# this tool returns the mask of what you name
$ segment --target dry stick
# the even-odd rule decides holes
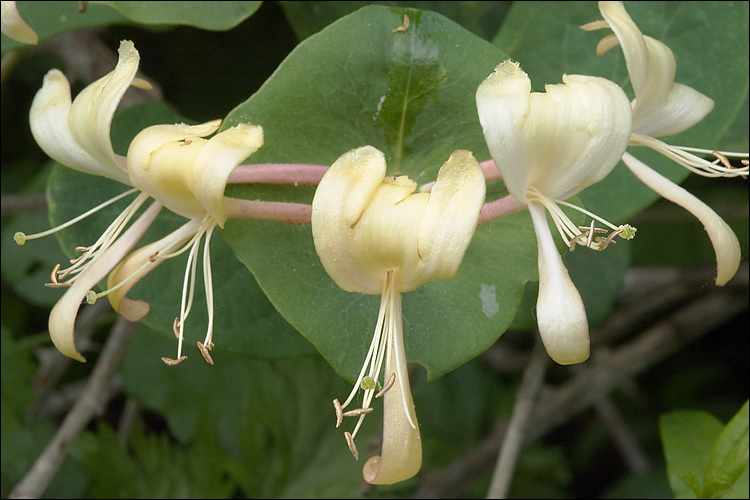
[[[115,324],[88,381],[86,388],[63,422],[55,435],[28,473],[11,491],[9,498],[39,498],[47,488],[62,464],[72,444],[88,423],[92,417],[100,413],[109,397],[111,381],[124,356],[126,346],[135,330],[135,325],[120,317]]]
[[[31,213],[47,212],[47,199],[44,193],[39,194],[25,195],[3,194],[0,200],[0,215],[3,217],[28,214]]]
[[[39,416],[54,416],[61,415],[68,411],[81,394],[76,388],[69,390],[69,386],[52,391],[53,387],[58,387],[59,382],[66,372],[73,360],[63,355],[52,345],[41,350],[39,356],[40,366],[32,381],[32,387],[36,395],[37,403],[33,411]],[[91,337],[95,333],[98,321],[106,314],[110,314],[112,310],[108,301],[98,301],[94,304],[81,308],[76,329],[76,343],[81,352],[89,350],[92,343]],[[81,386],[86,387],[82,380]],[[67,396],[75,394],[72,398]]]
[[[723,323],[748,307],[747,293],[739,294],[727,289],[715,289],[704,296],[694,300],[650,328],[634,340],[608,354],[597,352],[589,367],[581,371],[565,384],[544,394],[529,420],[526,442],[532,442],[591,406],[624,381],[642,372]],[[497,454],[508,423],[502,420],[496,424],[492,432],[462,458],[446,469],[433,473],[413,497],[418,498],[455,498],[470,481],[484,473]]]
[[[506,498],[511,484],[516,464],[524,443],[524,438],[529,418],[541,389],[549,362],[549,358],[538,335],[537,335],[531,361],[524,373],[521,385],[517,394],[516,400],[498,458],[493,476],[486,498]]]
[[[634,434],[620,415],[615,404],[608,398],[603,398],[595,403],[595,411],[607,430],[629,469],[636,474],[645,474],[649,469],[649,461],[646,455]]]

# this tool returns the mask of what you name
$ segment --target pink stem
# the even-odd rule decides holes
[[[224,197],[227,218],[237,218],[271,220],[295,224],[310,224],[312,209],[311,205],[295,203],[254,201]],[[523,210],[527,206],[518,202],[510,194],[503,198],[486,204],[481,208],[478,224],[482,224],[501,217]]]
[[[299,185],[317,185],[329,167],[321,165],[295,164],[257,164],[255,165],[239,165],[231,174],[228,181],[229,184],[248,183],[261,183],[276,184]]]
[[[518,212],[527,208],[527,206],[519,202],[511,195],[506,195],[506,196],[498,200],[484,204],[480,212],[478,224],[483,224],[498,218]]]
[[[238,218],[255,219],[272,220],[294,224],[310,224],[311,218],[312,206],[305,204],[277,202],[268,202],[239,199],[224,197],[227,218]]]
[[[256,183],[295,185],[317,185],[329,167],[323,165],[270,163],[272,164],[254,164],[237,166],[228,179],[228,184]],[[492,159],[480,163],[487,181],[501,179],[500,173]],[[431,182],[426,186],[432,186]]]
[[[486,181],[497,180],[503,178],[499,170],[492,159],[480,162],[480,164],[483,169]]]

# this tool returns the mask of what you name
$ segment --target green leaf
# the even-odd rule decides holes
[[[724,426],[717,418],[707,412],[699,411],[685,410],[665,414],[660,417],[659,425],[669,481],[676,498],[699,498],[701,487],[704,481],[704,471],[709,460],[710,451],[716,439],[720,434]]]
[[[165,24],[186,25],[209,30],[223,31],[233,28],[252,15],[260,6],[262,2],[258,1],[223,1],[219,2],[197,1],[180,2],[168,1],[103,1],[88,3],[108,5],[133,21],[145,24]]]
[[[183,445],[193,448],[199,444],[207,426],[216,438],[214,443],[236,460],[223,459],[215,464],[220,468],[226,467],[228,477],[250,496],[260,498],[346,498],[355,495],[361,479],[361,463],[353,459],[340,430],[335,429],[335,415],[330,401],[350,389],[319,357],[271,362],[250,361],[243,357],[226,354],[216,358],[216,366],[208,366],[199,359],[190,359],[176,367],[167,367],[150,353],[170,345],[165,339],[143,329],[132,341],[120,371],[125,389],[145,408],[164,416],[171,431]]]
[[[63,33],[80,29],[126,23],[128,19],[116,11],[108,7],[99,5],[89,5],[83,13],[79,9],[81,2],[77,1],[22,1],[16,2],[19,13],[24,20],[37,34],[41,42]],[[3,53],[10,50],[26,48],[31,46],[12,40],[2,33],[1,49]]]
[[[719,436],[713,446],[705,473],[705,482],[703,488],[703,496],[709,498],[718,498],[717,493],[729,490],[744,470],[748,468],[749,457],[748,430],[748,404],[747,400],[740,410],[729,422]]]
[[[236,485],[226,480],[229,464],[234,461],[225,451],[216,446],[215,429],[206,424],[190,447],[183,448],[171,441],[167,434],[148,434],[138,426],[134,426],[129,434],[127,449],[112,428],[105,423],[100,423],[97,434],[89,433],[85,434],[78,445],[77,453],[83,457],[91,480],[90,494],[94,498],[231,498]]]
[[[253,162],[299,162],[329,165],[349,149],[370,144],[386,153],[389,174],[406,174],[421,184],[434,180],[438,169],[454,149],[470,149],[480,161],[489,158],[473,100],[478,85],[506,55],[437,13],[372,6],[341,19],[299,45],[258,92],[228,115],[224,127],[247,121],[264,126],[265,146],[251,158]],[[536,279],[536,247],[528,213],[507,217],[479,227],[455,278],[433,281],[403,297],[407,358],[428,368],[428,380],[438,377],[485,350],[507,327],[514,314],[526,281]],[[365,357],[375,324],[380,297],[341,291],[326,274],[315,252],[309,226],[294,226],[273,222],[232,220],[226,225],[225,236],[241,261],[247,265],[280,313],[314,345],[341,375],[353,380]],[[227,195],[252,199],[267,199],[272,191],[259,186],[234,187]],[[310,204],[311,190],[288,189],[280,199]],[[407,31],[393,32],[401,26],[406,13],[411,21]]]
[[[214,295],[214,337],[217,351],[227,350],[265,359],[273,359],[312,354],[315,350],[285,322],[266,298],[247,269],[238,262],[217,230],[211,240],[211,248]],[[49,213],[53,226],[63,223],[124,191],[126,187],[110,180],[73,171],[58,164],[51,174],[48,186]],[[163,263],[134,287],[127,296],[148,301],[153,307],[143,322],[174,341],[173,320],[178,317],[187,256],[183,254]],[[185,120],[176,115],[163,103],[148,103],[128,109],[118,115],[113,126],[113,144],[116,151],[124,152],[133,136],[147,126],[159,123],[177,123]],[[72,248],[93,243],[131,200],[123,200],[93,215],[68,229],[57,234],[62,248],[72,258]],[[185,329],[186,343],[194,346],[198,340],[203,340],[208,319],[202,282],[198,279],[193,306]],[[164,210],[141,241],[145,244],[164,236],[184,223],[186,219]],[[174,352],[161,352],[152,355],[174,357]],[[64,292],[57,289],[59,297]]]

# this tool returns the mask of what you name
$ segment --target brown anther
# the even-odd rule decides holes
[[[372,406],[367,408],[360,408],[348,411],[343,413],[341,417],[352,417],[359,416],[371,413],[373,410]]]
[[[148,259],[151,263],[155,262],[158,256],[159,252],[158,251],[148,257]]]
[[[615,245],[616,241],[613,241],[613,238],[621,233],[624,229],[617,229],[608,235],[606,238],[598,237],[596,242],[600,244],[598,251],[604,250],[610,243]]]
[[[175,366],[181,363],[188,358],[184,355],[177,359],[174,359],[165,357],[161,357],[162,361],[169,366]]]
[[[179,318],[175,318],[174,322],[173,323],[173,332],[175,335],[178,340],[180,337],[180,330],[179,332],[180,323]]]
[[[352,436],[350,432],[346,431],[345,431],[344,435],[350,450],[356,461],[359,457],[357,449]]]
[[[202,342],[198,341],[197,344],[200,350],[202,355],[206,361],[207,362],[211,365],[214,365],[214,363],[211,356],[209,352],[213,345],[212,343],[209,343],[209,347],[205,346]]]
[[[604,229],[598,228],[595,227],[595,221],[592,220],[590,226],[577,226],[580,230],[584,231],[587,237],[587,242],[586,244],[587,248],[591,248],[594,238],[595,233],[604,233],[608,232]]]
[[[192,140],[188,140],[190,139],[186,140],[182,143],[181,144],[180,146],[186,146],[191,144],[192,142]]]
[[[340,427],[341,424],[343,420],[343,413],[341,405],[338,399],[334,399],[333,402],[334,407],[336,415],[336,428]]]
[[[80,246],[74,248],[74,252],[84,252],[88,250],[90,248],[88,247]]]
[[[72,286],[72,284],[70,283],[45,283],[44,287],[51,288],[66,288]]]
[[[713,151],[712,154],[723,166],[729,169],[730,169],[734,168],[729,161],[726,156],[717,151]]]
[[[72,270],[73,269],[69,269],[63,272],[58,271],[58,280],[63,280],[65,279],[71,274]]]
[[[385,384],[383,388],[375,395],[375,398],[379,398],[385,395],[386,392],[391,389],[395,382],[395,373],[392,373],[392,374]]]
[[[70,259],[69,262],[72,265],[74,265],[84,259],[84,257],[82,254],[74,259]]]
[[[61,265],[59,263],[54,266],[54,267],[50,275],[51,281],[51,285],[54,286],[58,286],[59,284],[57,277],[57,274],[60,269]]]
[[[400,32],[404,32],[409,28],[410,22],[408,15],[404,14],[403,20],[403,24],[399,27],[392,30],[393,33]]]
[[[575,250],[576,245],[581,239],[586,238],[587,235],[584,233],[580,233],[571,238],[570,245],[570,250],[571,252]]]

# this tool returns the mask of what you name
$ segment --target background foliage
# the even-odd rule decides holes
[[[111,69],[119,39],[132,39],[141,54],[143,75],[159,85],[163,97],[123,108],[112,127],[115,149],[123,154],[132,135],[149,124],[226,117],[225,127],[246,120],[264,125],[266,144],[250,161],[329,164],[348,149],[370,143],[386,152],[390,173],[406,173],[421,183],[430,181],[453,149],[471,149],[480,161],[489,158],[473,105],[476,86],[508,55],[521,63],[537,91],[569,72],[605,76],[630,91],[621,54],[594,55],[600,32],[586,33],[576,27],[601,17],[591,2],[384,2],[376,7],[358,2],[94,2],[80,14],[77,2],[19,2],[19,11],[44,42],[30,49],[2,37],[2,52],[17,57],[3,61],[2,420],[2,496],[7,496],[48,442],[70,403],[64,400],[90,374],[90,366],[64,364],[51,349],[46,330],[46,315],[61,293],[41,287],[52,267],[73,247],[98,235],[117,211],[117,206],[60,235],[15,248],[10,237],[19,228],[29,233],[62,222],[121,191],[123,187],[51,164],[29,136],[27,112],[46,70],[66,67],[76,90]],[[164,263],[131,293],[155,306],[130,343],[106,412],[83,433],[44,496],[54,497],[327,497],[424,495],[438,472],[475,457],[510,411],[533,338],[537,250],[527,213],[481,225],[455,279],[433,282],[403,297],[408,359],[415,364],[414,398],[422,427],[426,462],[419,477],[394,487],[362,489],[360,471],[333,425],[330,399],[343,396],[362,361],[375,319],[378,298],[342,292],[326,277],[313,250],[309,227],[261,221],[231,221],[213,244],[217,308],[216,367],[205,366],[194,348],[179,369],[165,367],[158,358],[175,350],[171,325],[178,303],[184,262]],[[717,464],[723,427],[747,399],[747,305],[742,312],[729,314],[696,343],[683,346],[678,354],[622,379],[615,390],[583,413],[574,412],[523,450],[511,492],[516,497],[658,497],[726,493],[726,481],[709,486],[709,475],[734,467],[735,494],[747,495],[747,448],[743,467]],[[712,286],[713,251],[699,223],[644,188],[620,165],[609,178],[580,195],[585,206],[614,221],[627,219],[639,228],[637,239],[599,253],[579,251],[564,256],[594,325],[613,320],[633,296],[656,288],[665,268],[677,274],[669,291],[690,281],[678,273],[707,268],[707,276],[685,295],[692,300]],[[745,2],[632,2],[625,5],[644,33],[668,43],[677,57],[677,79],[716,99],[716,109],[699,124],[670,143],[748,151],[748,10]],[[743,250],[742,284],[730,290],[739,298],[747,296],[748,188],[741,180],[715,181],[689,177],[685,186],[719,211],[736,230]],[[231,196],[309,202],[312,187],[230,186]],[[606,343],[615,350],[690,301],[683,298],[641,317],[630,335]],[[484,497],[494,457],[461,480],[457,495]],[[648,467],[634,467],[609,433],[614,428],[626,429],[637,442]],[[86,324],[93,332],[88,348],[95,353],[115,317],[105,309]],[[49,209],[6,211],[5,201],[46,191]],[[638,155],[674,180],[686,178],[686,172],[655,155]],[[546,379],[551,390],[576,380],[576,371],[552,366]],[[200,340],[206,315],[199,301],[190,316],[188,336]],[[696,450],[679,446],[683,435],[695,435],[705,452],[697,464],[684,463]],[[146,237],[150,239],[178,225],[179,218],[164,216]],[[600,401],[612,403],[623,422],[613,428]],[[507,194],[501,181],[489,184],[488,200]],[[82,47],[86,64],[74,63],[69,53]],[[367,419],[366,437],[376,435],[378,419]],[[682,409],[700,410],[708,414],[661,414]],[[695,473],[694,489],[677,476]],[[393,33],[408,14],[410,29]],[[637,282],[645,265],[651,279]],[[135,407],[137,418],[124,418]]]

